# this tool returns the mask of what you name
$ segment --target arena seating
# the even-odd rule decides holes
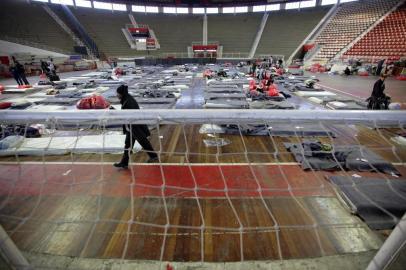
[[[4,0],[1,1],[0,16],[0,39],[17,38],[25,42],[31,42],[59,49],[68,52],[73,52],[73,48],[75,44],[71,37],[64,31],[61,28],[47,12],[43,9],[41,5],[33,2],[29,6],[26,1]]]
[[[192,41],[201,40],[202,26],[202,16],[190,16],[184,15],[180,16],[156,14],[151,14],[147,15],[141,14],[133,14],[137,22],[141,24],[147,25],[154,30],[160,44],[161,49],[157,51],[139,51],[131,49],[121,30],[126,24],[130,24],[130,20],[126,12],[114,12],[101,10],[77,8],[79,9],[72,9],[73,13],[88,32],[90,36],[96,43],[101,51],[108,56],[120,56],[124,57],[138,55],[164,55],[170,53],[187,53],[187,46],[190,46]]]
[[[360,1],[343,4],[339,9],[335,16],[331,19],[316,39],[314,42],[322,47],[317,53],[313,59],[314,62],[325,62],[330,60],[334,57],[344,48],[365,31],[374,23],[378,20],[396,4],[400,1],[398,0],[377,1],[375,0],[368,0],[364,1]]]
[[[208,15],[208,41],[218,41],[223,47],[223,53],[240,53],[243,55],[248,55],[258,30],[263,14],[252,14],[231,15],[227,14],[217,15]]]
[[[76,9],[72,8],[71,11],[76,17],[97,45],[100,51],[109,56],[128,56],[136,54],[137,51],[131,49],[121,30],[125,25],[129,23],[129,19],[127,13],[106,11],[104,10],[78,8]]]
[[[284,55],[287,59],[326,14],[331,7],[317,7],[319,8],[301,9],[300,11],[296,10],[289,10],[270,13],[268,18],[267,25],[266,25],[256,52],[258,54],[267,54]]]
[[[398,60],[402,57],[406,57],[406,39],[405,35],[406,31],[406,4],[404,4],[395,11],[393,12],[369,32],[344,54],[345,57],[353,57],[374,60],[381,58],[385,58],[389,60]]]
[[[133,14],[136,21],[142,24],[145,24],[152,28],[155,33],[161,48],[158,52],[161,54],[170,53],[187,53],[187,46],[191,46],[192,41],[198,41],[202,39],[202,30],[203,20],[202,16],[184,15],[169,15],[163,14],[155,15]]]

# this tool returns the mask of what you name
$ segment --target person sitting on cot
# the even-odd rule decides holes
[[[275,96],[279,96],[279,92],[277,86],[273,83],[273,79],[271,77],[271,79],[267,81],[266,87],[266,91],[264,88],[264,90],[267,96],[273,97]]]

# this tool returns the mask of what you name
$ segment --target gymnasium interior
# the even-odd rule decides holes
[[[88,270],[120,269],[167,270],[336,269],[403,270],[406,266],[406,0],[0,0],[0,270],[45,269]]]

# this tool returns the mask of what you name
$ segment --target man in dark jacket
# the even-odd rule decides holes
[[[26,77],[25,73],[25,69],[23,65],[22,64],[15,60],[16,66],[17,71],[20,78],[23,82],[25,85],[29,85],[29,83]]]
[[[368,108],[371,109],[388,109],[388,106],[390,101],[390,97],[386,96],[384,92],[385,88],[385,86],[384,82],[386,78],[385,74],[380,75],[380,79],[375,82],[372,93],[370,98],[368,98]]]
[[[136,140],[137,140],[150,157],[147,163],[158,162],[158,157],[153,148],[147,137],[150,136],[150,133],[147,125],[123,125],[123,131],[126,136],[125,141],[125,146],[124,153],[120,162],[114,164],[115,167],[120,168],[128,168],[129,158],[130,153]],[[135,99],[128,93],[128,88],[126,85],[122,85],[117,88],[117,96],[119,99],[122,106],[121,107],[122,110],[131,109],[139,109],[139,106]]]
[[[12,74],[18,85],[23,85],[23,82],[20,77],[18,72],[17,67],[15,63],[11,63],[10,66],[9,70],[11,74]]]

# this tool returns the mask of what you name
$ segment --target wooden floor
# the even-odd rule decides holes
[[[218,147],[206,147],[202,139],[214,139],[206,134],[199,134],[200,125],[173,125],[154,127],[150,140],[160,157],[160,164],[146,164],[147,154],[142,152],[131,155],[133,164],[129,170],[116,170],[111,164],[120,160],[120,154],[76,154],[60,156],[26,156],[0,157],[0,223],[21,250],[26,252],[92,258],[115,258],[178,261],[198,261],[217,262],[251,260],[269,260],[316,257],[336,254],[353,253],[378,249],[382,243],[381,237],[370,229],[357,217],[350,214],[339,201],[333,188],[325,177],[329,175],[349,175],[374,176],[384,178],[393,178],[379,173],[303,171],[282,144],[286,142],[299,142],[306,138],[299,137],[215,135],[230,141],[229,145]],[[388,161],[394,163],[402,175],[406,175],[406,147],[394,144],[390,139],[401,129],[374,129],[363,125],[325,125],[336,137],[309,138],[336,145],[363,145]],[[289,123],[293,126],[304,126],[304,123]]]
[[[0,222],[16,243],[22,250],[40,253],[97,258],[117,258],[180,261],[211,261],[215,262],[249,260],[303,258],[364,251],[378,248],[382,241],[357,218],[350,215],[336,199],[332,187],[321,175],[304,172],[296,165],[282,165],[282,172],[278,165],[266,165],[254,166],[255,182],[247,173],[249,166],[232,165],[218,166],[192,166],[198,189],[194,190],[194,184],[186,175],[187,166],[163,166],[167,189],[161,190],[160,166],[136,165],[129,171],[118,171],[107,165],[47,165],[44,169],[36,165],[22,164],[18,165],[3,165],[3,170],[9,178],[19,179],[6,188],[4,175],[1,182],[2,188]],[[217,170],[222,170],[225,180],[221,184]],[[67,175],[62,174],[68,167],[73,171]],[[77,174],[84,177],[78,179],[73,176]]]
[[[339,94],[346,94],[353,97],[357,97],[363,100],[367,99],[371,95],[374,83],[380,78],[377,76],[370,76],[366,77],[358,76],[345,76],[335,75],[321,74],[317,74],[306,72],[307,75],[316,75],[318,79],[320,79],[320,84],[324,87],[328,86],[327,90],[335,92]],[[404,81],[399,81],[392,77],[390,77],[385,80],[386,89],[385,87],[385,93],[391,97],[393,102],[402,103],[406,103],[406,98],[405,94],[406,84]]]
[[[218,135],[231,141],[227,146],[210,148],[203,145],[203,139],[210,137],[199,133],[200,126],[166,125],[154,130],[151,139],[155,149],[161,151],[161,164],[143,164],[148,157],[144,152],[132,155],[134,163],[130,170],[117,170],[111,166],[111,162],[119,160],[120,155],[75,155],[38,157],[0,158],[0,222],[20,249],[26,251],[49,254],[98,258],[117,258],[180,261],[205,261],[212,262],[301,258],[366,251],[379,248],[383,241],[358,218],[352,215],[342,206],[326,176],[333,174],[350,175],[356,172],[304,172],[294,161],[292,155],[284,150],[283,143],[299,141],[301,137],[279,137]],[[389,139],[400,130],[388,129],[377,130],[358,126],[335,125],[328,128],[335,133],[336,138],[322,137],[316,139],[335,144],[361,144],[397,165],[397,169],[404,175],[406,155],[404,147],[393,145]],[[375,173],[355,173],[366,176],[391,177]]]

